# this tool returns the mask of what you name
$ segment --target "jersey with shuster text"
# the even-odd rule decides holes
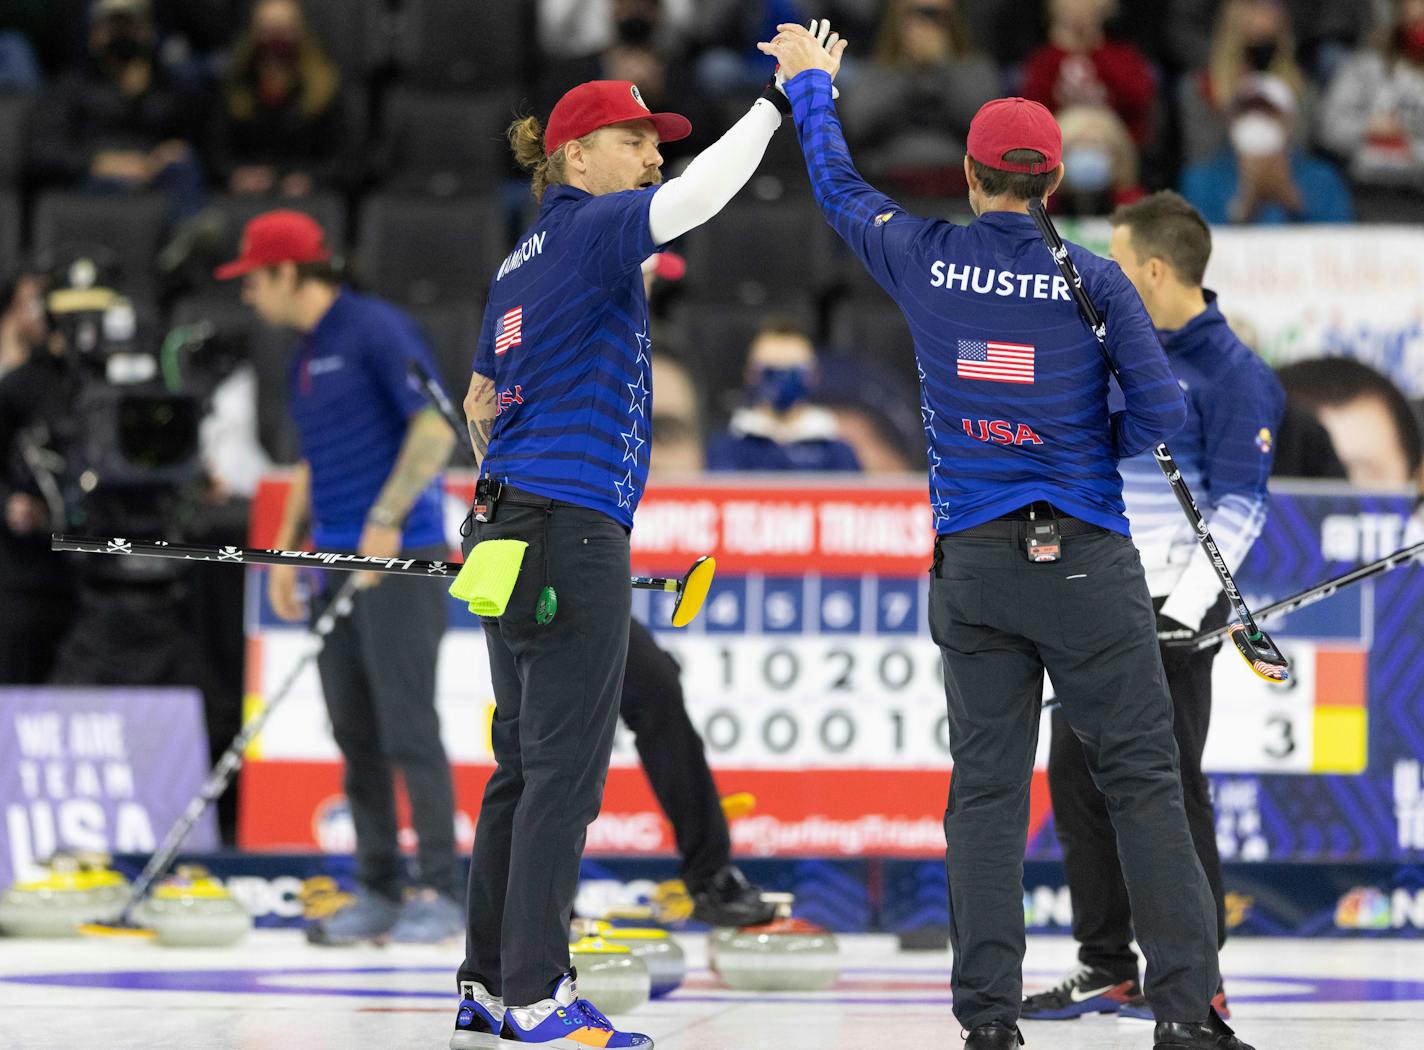
[[[930,496],[938,534],[970,528],[1040,499],[1106,529],[1128,534],[1118,462],[1170,436],[1184,421],[1184,400],[1142,302],[1119,266],[1075,245],[1068,249],[1106,326],[1108,349],[1126,399],[1124,411],[1109,414],[1109,367],[1029,215],[994,211],[967,225],[909,215],[891,199],[866,184],[851,164],[825,72],[811,69],[786,84],[818,203],[829,222],[905,314],[914,343],[922,393],[920,410],[930,459]]]

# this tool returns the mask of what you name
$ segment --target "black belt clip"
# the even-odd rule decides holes
[[[1029,516],[1024,525],[1024,544],[1026,556],[1031,563],[1051,563],[1059,561],[1061,557],[1062,541],[1058,521],[1054,516],[1043,520],[1037,519],[1035,510],[1030,508]]]
[[[503,484],[491,476],[480,476],[477,481],[472,513],[475,521],[485,523],[494,521],[496,509],[503,490]]]

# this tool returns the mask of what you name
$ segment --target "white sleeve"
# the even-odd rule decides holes
[[[706,222],[716,215],[747,182],[758,167],[772,136],[781,123],[781,114],[771,102],[759,98],[749,111],[718,140],[695,157],[682,174],[659,187],[650,202],[649,227],[654,244],[661,246]]]
[[[1237,572],[1262,530],[1266,519],[1266,501],[1230,493],[1214,508],[1210,509],[1208,525],[1220,552],[1229,567]],[[1200,628],[1206,613],[1222,593],[1222,586],[1209,557],[1198,543],[1191,559],[1160,610],[1160,614],[1195,630]]]

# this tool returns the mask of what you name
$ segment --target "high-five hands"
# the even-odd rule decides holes
[[[778,32],[771,42],[756,44],[759,50],[776,58],[779,63],[775,79],[777,87],[784,89],[784,82],[809,69],[823,69],[834,78],[838,71],[847,43],[831,30],[828,19],[811,20],[810,29],[793,23],[778,24]],[[833,87],[833,96],[839,95]]]

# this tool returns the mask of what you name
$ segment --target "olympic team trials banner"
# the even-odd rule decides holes
[[[208,742],[202,719],[201,695],[195,690],[179,688],[0,688],[0,844],[0,888],[38,876],[37,865],[59,850],[129,853],[151,851],[200,788],[208,762]],[[209,809],[187,844],[196,853],[219,846],[214,814]]]
[[[672,630],[668,595],[635,591],[634,609],[682,664],[684,691],[723,792],[751,792],[757,808],[732,826],[737,851],[744,857],[935,858],[942,854],[949,753],[940,663],[925,622],[931,522],[921,481],[871,488],[861,480],[767,485],[742,480],[649,491],[632,538],[635,572],[679,574],[700,554],[716,554],[720,569],[704,611],[688,630]],[[1229,861],[1420,862],[1424,845],[1424,570],[1408,566],[1271,625],[1272,634],[1291,658],[1295,679],[1285,688],[1262,683],[1230,652],[1216,661],[1213,727],[1206,755],[1216,790],[1221,854]],[[240,838],[245,847],[343,852],[353,844],[335,750],[314,673],[304,677],[272,719],[245,768]],[[1275,489],[1267,531],[1237,575],[1256,607],[1424,538],[1424,520],[1410,519],[1407,499],[1318,486]],[[460,834],[467,846],[491,762],[488,728],[493,699],[479,623],[454,601],[439,670],[439,702],[446,745],[456,765]],[[589,834],[590,855],[633,856],[671,853],[672,836],[645,782],[629,735],[620,729],[602,815]],[[249,570],[249,716],[312,643],[304,632],[278,622],[263,602],[261,570]],[[1043,772],[1048,733],[1044,729],[1031,799],[1030,858],[1050,861],[1058,856]],[[253,546],[268,546],[282,505],[283,487],[268,481],[257,494]],[[466,480],[451,486],[450,521],[459,524],[470,487]]]

